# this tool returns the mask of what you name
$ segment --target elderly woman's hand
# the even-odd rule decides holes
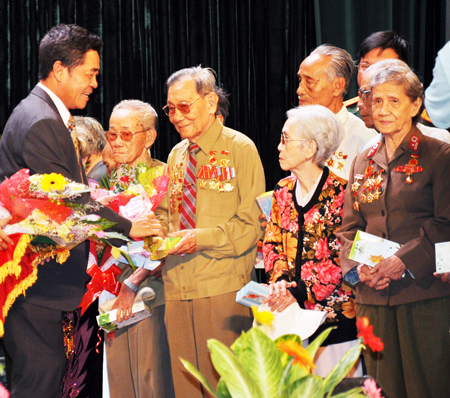
[[[271,306],[271,311],[276,311],[281,312],[293,303],[297,303],[297,301],[287,288],[292,287],[296,287],[298,283],[294,282],[288,282],[284,280],[269,285],[269,296],[264,299],[262,303],[265,304],[266,302],[270,308]]]
[[[383,260],[374,267],[369,271],[373,276],[373,278],[369,285],[371,288],[375,288],[377,290],[381,290],[387,288],[392,280],[400,280],[403,276],[407,269],[405,265],[401,259],[395,255]]]
[[[7,235],[3,232],[2,227],[6,225],[11,221],[12,217],[11,216],[6,218],[0,219],[0,250],[2,251],[7,250],[8,246],[9,245],[13,245],[14,243],[9,237],[8,235]]]
[[[448,272],[446,273],[441,273],[443,274],[436,273],[432,274],[438,279],[440,279],[445,283],[450,283],[450,273]]]

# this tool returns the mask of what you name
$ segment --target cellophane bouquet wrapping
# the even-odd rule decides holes
[[[112,223],[92,213],[99,209],[99,205],[94,202],[84,205],[69,202],[83,193],[89,192],[90,188],[86,185],[74,182],[58,173],[29,175],[29,170],[22,169],[9,178],[6,178],[0,186],[0,205],[12,215],[12,220],[3,229],[6,234],[11,235],[16,233],[33,235],[35,237],[45,237],[49,240],[36,238],[37,242],[56,244],[55,246],[70,249],[90,238],[103,237],[123,237],[113,233],[105,233],[104,229],[111,227]]]
[[[87,205],[79,205],[70,201],[90,190],[88,186],[74,182],[57,173],[31,175],[28,169],[21,169],[9,178],[5,179],[0,185],[0,218],[12,217],[8,224],[2,230],[14,241],[7,249],[0,252],[0,338],[3,334],[3,325],[9,309],[19,295],[24,294],[26,290],[36,282],[38,275],[38,265],[51,258],[55,258],[62,265],[70,255],[70,249],[88,239],[117,238],[126,239],[122,235],[115,233],[110,233],[103,231],[114,224],[94,214],[101,205],[94,202]]]
[[[91,194],[92,198],[109,207],[120,215],[130,220],[135,220],[154,212],[159,205],[166,194],[168,189],[169,177],[165,170],[165,166],[150,167],[143,163],[141,163],[134,167],[122,164],[114,171],[109,180],[104,181],[100,184],[92,183],[91,188],[93,188]],[[170,238],[164,239],[156,237],[150,237],[145,239],[145,246],[146,252],[142,251],[139,255],[150,258],[148,260],[158,260],[167,255],[168,247],[173,247],[179,239]],[[127,248],[123,246],[123,250],[126,252]]]

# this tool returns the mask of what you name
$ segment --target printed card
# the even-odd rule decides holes
[[[436,260],[436,272],[439,273],[443,273],[450,272],[450,242],[443,242],[441,243],[437,243],[435,244]]]
[[[267,220],[269,218],[271,210],[272,202],[273,191],[269,191],[261,195],[256,198],[258,204],[261,210],[265,215]]]
[[[257,306],[261,304],[265,297],[269,296],[269,287],[258,283],[254,281],[250,281],[247,285],[237,292],[236,298],[236,302],[237,302],[248,307]]]
[[[400,244],[382,238],[362,231],[358,231],[355,237],[349,257],[351,259],[357,262],[370,266],[374,266],[383,260],[395,254],[401,246]]]

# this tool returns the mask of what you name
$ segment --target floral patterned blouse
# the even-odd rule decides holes
[[[353,335],[346,338],[338,338],[339,342],[355,339],[357,334],[354,326],[355,310],[354,291],[343,282],[339,256],[340,244],[336,237],[336,232],[341,227],[346,181],[338,177],[325,167],[320,181],[309,203],[302,207],[297,204],[295,199],[296,177],[290,176],[280,181],[275,187],[272,202],[272,208],[263,243],[263,251],[265,270],[272,283],[280,279],[295,281],[306,290],[299,304],[306,309],[327,311],[326,328],[332,323],[352,321],[346,326],[342,325],[342,333]],[[290,289],[298,301],[298,295]],[[302,222],[299,228],[299,218]]]

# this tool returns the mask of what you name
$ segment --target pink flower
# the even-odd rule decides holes
[[[312,271],[313,271],[314,266],[314,262],[313,261],[309,261],[301,266],[301,279],[307,281],[312,280],[312,279],[314,275]]]
[[[364,385],[362,388],[369,398],[382,398],[381,393],[381,388],[377,388],[377,386],[375,380],[369,378],[364,381]]]
[[[331,284],[338,285],[341,281],[342,277],[341,268],[333,264],[331,260],[327,260],[321,262],[314,267],[315,271],[317,272],[317,276],[320,282],[326,284],[333,283]]]
[[[323,285],[319,283],[317,283],[312,286],[312,290],[314,293],[316,297],[317,301],[321,301],[328,297],[334,290],[335,289],[335,285],[330,284],[326,286]]]
[[[281,218],[281,227],[286,229],[289,227],[291,211],[292,195],[293,194],[289,193],[288,187],[283,187],[283,188],[274,192],[275,197],[280,210]]]
[[[274,245],[264,245],[263,248],[263,255],[265,270],[267,272],[271,271],[273,269],[273,265],[276,260],[278,260],[279,256],[277,255],[273,249]],[[269,247],[273,248],[269,250]]]
[[[345,191],[342,190],[335,198],[332,205],[332,212],[334,213],[335,211],[343,206],[345,195]]]
[[[105,189],[96,189],[91,191],[91,195],[92,199],[97,200],[103,197],[108,196],[109,193],[110,192]]]
[[[315,206],[309,210],[304,216],[304,217],[306,224],[311,224],[315,223],[317,219],[320,214],[316,208]]]
[[[106,236],[106,233],[102,230],[100,231],[94,231],[94,233],[98,238],[102,238]]]
[[[323,239],[321,238],[320,238],[318,243],[317,248],[315,255],[317,259],[325,259],[329,257],[331,252],[330,252],[328,244],[328,238]]]

